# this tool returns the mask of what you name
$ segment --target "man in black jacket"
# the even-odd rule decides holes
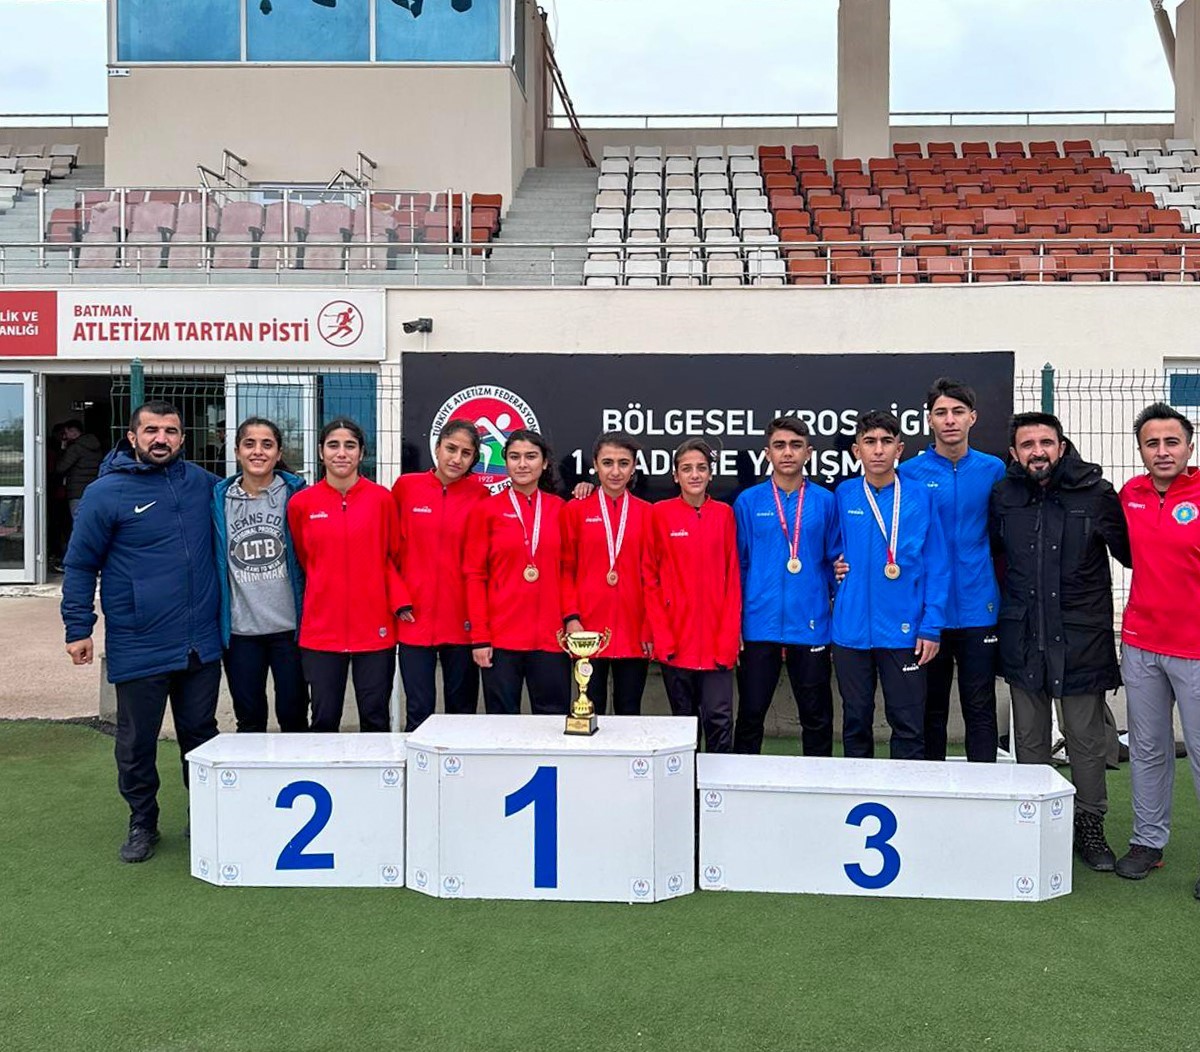
[[[993,549],[1004,560],[998,634],[1002,673],[1012,691],[1015,741],[1019,763],[1051,763],[1051,716],[1053,699],[1061,699],[1063,729],[1076,790],[1074,838],[1076,853],[1092,870],[1113,871],[1116,859],[1104,836],[1104,815],[1107,809],[1105,694],[1121,684],[1115,646],[1110,555],[1130,566],[1129,538],[1118,497],[1098,465],[1085,462],[1064,435],[1060,421],[1051,414],[1025,413],[1014,416],[1010,429],[1011,465],[991,493],[989,520]]]

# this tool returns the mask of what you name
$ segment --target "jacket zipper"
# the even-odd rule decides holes
[[[343,652],[350,652],[350,599],[349,586],[351,578],[350,574],[349,541],[349,536],[347,516],[348,512],[347,493],[342,493],[341,497],[343,541],[342,545],[345,574],[344,580],[346,586],[343,593],[345,605],[343,623],[345,628]]]
[[[947,623],[956,625],[962,619],[961,612],[958,608],[958,573],[959,569],[957,545],[960,509],[958,488],[959,472],[959,464],[956,460],[952,465],[954,512],[952,524],[953,528],[947,540],[950,558],[950,587],[948,593],[948,614],[953,607],[953,613],[947,617]],[[937,513],[935,507],[932,512]]]
[[[1035,533],[1037,538],[1036,555],[1037,580],[1035,584],[1037,603],[1037,624],[1038,646],[1039,652],[1045,653],[1047,648],[1045,637],[1045,598],[1042,593],[1042,589],[1044,574],[1044,543],[1043,522],[1044,498],[1039,500],[1035,528]]]
[[[195,636],[194,611],[195,599],[193,585],[193,569],[186,529],[181,513],[178,496],[169,473],[169,468],[163,473],[170,490],[183,544],[187,568],[188,596],[188,624],[189,628],[188,639],[188,655],[195,649]]]

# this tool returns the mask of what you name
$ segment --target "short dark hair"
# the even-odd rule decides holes
[[[441,444],[443,440],[454,434],[462,433],[470,436],[474,450],[473,467],[479,462],[481,455],[481,445],[478,430],[475,423],[465,417],[451,418],[438,432],[435,443],[435,448]]]
[[[1194,426],[1189,419],[1173,407],[1163,402],[1156,402],[1143,409],[1135,418],[1133,430],[1139,444],[1141,439],[1140,433],[1145,424],[1153,420],[1173,420],[1180,423],[1190,446],[1193,440]]]
[[[1010,447],[1015,448],[1015,437],[1019,428],[1031,426],[1044,426],[1052,428],[1056,432],[1059,443],[1063,442],[1065,438],[1061,422],[1058,417],[1050,413],[1038,412],[1025,412],[1016,414],[1011,418],[1009,431]]]
[[[182,426],[183,420],[181,412],[173,403],[163,400],[151,400],[143,403],[134,409],[130,417],[128,431],[136,432],[140,422],[141,415],[145,413],[158,416],[166,416],[173,415],[179,418]]]
[[[892,413],[886,410],[872,409],[860,413],[856,422],[855,436],[856,440],[872,430],[883,429],[894,437],[899,437],[901,430],[899,419]]]
[[[82,433],[85,430],[83,422],[77,418],[71,418],[60,425],[64,430],[69,429],[73,429]]]
[[[593,444],[592,453],[592,461],[596,460],[602,447],[606,445],[610,445],[627,451],[635,460],[642,449],[639,443],[626,433],[617,431],[610,431],[599,435]]]
[[[682,456],[690,452],[698,452],[702,454],[711,466],[715,465],[716,456],[711,446],[703,438],[693,437],[684,440],[674,451],[672,461],[673,467],[677,468]]]
[[[958,380],[946,377],[940,377],[933,382],[927,393],[926,406],[928,412],[932,410],[937,399],[941,397],[947,397],[963,403],[973,411],[976,406],[976,395],[974,389]]]
[[[345,417],[337,417],[326,423],[320,432],[318,445],[323,446],[328,437],[336,430],[348,430],[356,438],[365,458],[367,450],[367,446],[365,434],[361,426],[351,418]]]
[[[800,436],[807,438],[812,434],[807,424],[796,416],[781,416],[773,419],[767,426],[765,432],[765,441],[768,445],[774,434],[779,431],[790,431]]]

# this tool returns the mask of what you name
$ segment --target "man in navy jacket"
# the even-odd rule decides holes
[[[741,492],[734,505],[742,582],[743,608],[742,628],[743,648],[738,670],[739,701],[734,746],[736,753],[761,753],[765,718],[785,662],[799,715],[803,753],[807,756],[832,756],[833,710],[831,679],[830,628],[833,563],[842,549],[833,494],[804,477],[803,470],[811,451],[808,425],[794,417],[779,417],[766,427],[766,453],[772,467],[772,477]]]
[[[1005,474],[1005,465],[998,457],[970,448],[969,433],[976,420],[974,390],[952,379],[940,378],[930,388],[926,405],[935,440],[925,453],[900,465],[901,478],[926,488],[940,519],[949,554],[949,588],[946,617],[939,653],[928,665],[928,693],[924,727],[926,760],[945,760],[951,689],[957,662],[959,697],[964,719],[967,760],[994,763],[997,749],[996,689],[999,588],[992,559],[988,529],[988,507],[992,488]]]
[[[843,744],[846,757],[872,757],[874,749],[873,730],[875,684],[882,683],[886,717],[891,729],[890,756],[895,759],[923,759],[927,664],[937,655],[944,623],[948,584],[947,558],[940,521],[925,487],[902,482],[894,467],[903,450],[898,419],[887,411],[871,410],[859,415],[853,452],[863,465],[863,477],[845,480],[835,492],[844,556],[849,569],[836,590],[832,625],[833,659],[843,703]]]
[[[117,697],[116,756],[119,788],[131,811],[129,835],[119,852],[123,862],[140,862],[152,857],[158,834],[156,747],[167,701],[170,697],[181,756],[218,734],[215,713],[220,677],[219,593],[209,508],[216,476],[183,459],[184,434],[179,411],[167,402],[151,401],[134,410],[126,438],[104,459],[98,479],[85,490],[65,560],[62,610],[68,653],[77,666],[93,661],[94,596],[98,574],[104,615],[109,680],[115,684]]]

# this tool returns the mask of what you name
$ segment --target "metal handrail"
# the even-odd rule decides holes
[[[373,175],[368,175],[364,169],[364,164],[369,167],[372,173],[378,169],[378,163],[368,155],[361,150],[357,151],[357,161],[358,177],[361,185],[368,186],[373,182]]]
[[[1175,274],[1181,279],[1200,275],[1200,242],[1192,238],[1148,235],[1138,238],[1072,237],[1030,239],[999,237],[967,242],[952,238],[914,241],[806,242],[780,244],[746,241],[691,246],[662,240],[614,243],[564,242],[357,241],[333,243],[345,251],[340,268],[321,268],[306,273],[343,276],[347,284],[358,271],[388,272],[374,266],[371,253],[389,250],[412,254],[412,272],[396,271],[396,285],[418,282],[422,267],[442,274],[460,260],[464,274],[478,279],[478,284],[520,288],[520,281],[506,280],[501,261],[491,261],[486,253],[494,249],[545,249],[551,285],[579,288],[581,281],[558,281],[563,253],[570,253],[576,266],[589,255],[636,252],[689,253],[695,268],[681,277],[703,277],[705,256],[736,253],[747,264],[756,259],[780,259],[788,252],[810,252],[824,263],[824,285],[838,284],[834,263],[837,251],[865,250],[877,259],[884,250],[891,259],[913,259],[918,248],[943,247],[956,249],[965,264],[961,273],[965,284],[980,283],[975,261],[993,248],[1016,247],[1034,251],[1039,262],[1035,274],[1018,276],[1024,283],[1045,281],[1055,246],[1086,243],[1091,247],[1107,248],[1107,264],[1094,268],[1104,281],[1117,283],[1116,258],[1131,258],[1118,250],[1123,246],[1161,245],[1168,249],[1157,255],[1153,267],[1160,274]],[[307,244],[301,239],[215,241],[190,239],[169,241],[59,242],[31,241],[0,244],[0,284],[9,278],[9,253],[16,250],[68,251],[68,271],[76,281],[89,272],[106,273],[110,268],[78,267],[75,262],[79,248],[115,247],[123,269],[144,273],[159,269],[163,249],[198,249],[203,257],[195,267],[172,268],[173,273],[202,272],[211,284],[213,273],[274,273],[279,281],[288,274],[304,273],[297,251]],[[222,248],[251,248],[274,255],[274,266],[230,268],[214,267],[210,252],[218,245]],[[871,284],[902,284],[905,277],[927,278],[921,267],[901,273],[893,273],[870,267]],[[364,256],[368,266],[351,265],[351,255]],[[657,275],[665,281],[669,277],[663,257]],[[1158,264],[1164,256],[1179,266],[1163,269]],[[623,269],[618,261],[618,281]],[[785,284],[789,269],[785,263]]]
[[[1103,108],[1099,109],[1023,110],[911,110],[891,112],[890,118],[947,118],[942,123],[951,126],[962,126],[961,118],[1018,117],[1017,124],[1028,126],[1051,123],[1082,124],[1108,124],[1131,123],[1127,120],[1113,121],[1111,117],[1163,118],[1162,123],[1171,123],[1174,118],[1174,110],[1156,109]],[[688,113],[598,113],[577,115],[578,123],[612,120],[640,122],[641,129],[650,130],[654,121],[717,122],[713,124],[690,124],[686,127],[716,127],[721,129],[753,126],[749,125],[729,125],[727,121],[786,121],[797,128],[804,127],[803,120],[837,121],[837,111],[810,111],[804,112]],[[1033,121],[1039,117],[1062,117],[1066,118],[1099,117],[1099,121],[1070,120],[1061,122]],[[551,128],[568,128],[566,115],[554,114],[550,118]],[[984,123],[975,119],[966,126]],[[668,123],[657,127],[673,127]],[[1008,123],[992,121],[986,123]]]
[[[88,127],[88,125],[77,125],[75,121],[86,119],[108,119],[108,113],[0,113],[0,125],[7,120],[61,120],[65,118],[68,123],[61,125],[54,124],[49,126],[76,127]]]

